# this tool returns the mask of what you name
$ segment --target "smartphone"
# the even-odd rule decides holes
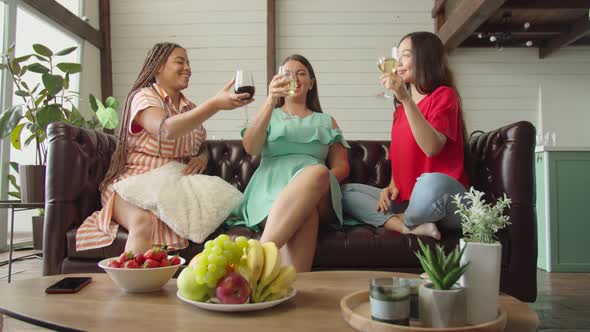
[[[61,280],[50,286],[46,289],[46,293],[51,294],[71,293],[75,293],[90,283],[92,279],[91,277],[66,277]]]

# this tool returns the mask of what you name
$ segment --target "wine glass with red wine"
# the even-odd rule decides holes
[[[255,87],[253,79],[252,72],[240,69],[237,68],[235,76],[234,91],[236,94],[248,93],[249,95],[248,99],[253,98],[255,93]],[[244,113],[245,119],[243,123],[242,128],[246,128],[248,125],[248,104],[244,108]]]

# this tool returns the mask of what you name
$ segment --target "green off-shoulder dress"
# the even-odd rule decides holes
[[[260,164],[250,180],[244,194],[244,199],[241,206],[233,213],[234,217],[227,221],[229,226],[244,225],[254,229],[258,229],[258,225],[266,218],[274,201],[278,195],[292,179],[307,166],[320,164],[325,165],[330,145],[340,142],[345,148],[350,148],[343,136],[341,130],[332,128],[332,117],[326,114],[314,112],[303,118],[285,119],[285,113],[279,108],[275,108],[272,112],[271,118],[267,132],[267,139],[262,151]],[[343,222],[342,214],[341,191],[337,179],[330,172],[330,186],[332,205],[340,227]]]

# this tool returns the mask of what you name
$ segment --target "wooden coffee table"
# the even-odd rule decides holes
[[[120,290],[106,274],[82,274],[66,276],[92,276],[93,282],[76,294],[45,294],[45,288],[64,277],[60,275],[16,281],[10,284],[0,284],[0,312],[12,317],[36,325],[58,330],[120,330],[206,330],[235,331],[353,331],[342,318],[339,303],[342,297],[354,291],[368,288],[371,276],[384,277],[390,276],[413,277],[417,276],[400,273],[360,271],[326,271],[299,274],[295,284],[298,294],[292,299],[273,308],[255,312],[227,313],[206,311],[182,302],[176,298],[176,280],[171,280],[161,291],[139,294],[128,294]],[[508,311],[508,323],[506,331],[517,332],[536,331],[539,323],[536,313],[529,309],[527,305],[510,296],[502,295],[500,301]]]

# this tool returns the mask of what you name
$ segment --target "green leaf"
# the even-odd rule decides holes
[[[98,119],[103,127],[109,129],[114,129],[118,127],[119,123],[119,116],[118,112],[114,109],[110,107],[106,107],[108,108],[99,108],[99,109],[96,113]]]
[[[30,135],[25,141],[24,145],[27,146],[28,146],[35,137],[35,135]]]
[[[13,59],[11,63],[11,67],[13,72],[18,76],[20,73],[21,69],[20,64]]]
[[[105,106],[108,107],[115,109],[115,110],[118,109],[119,105],[118,101],[112,95],[105,100]]]
[[[16,127],[22,118],[22,105],[17,105],[9,108],[3,112],[0,116],[0,138],[4,138],[11,134],[12,130]]]
[[[89,97],[89,101],[91,108],[95,113],[98,109],[97,101],[94,95],[92,94],[90,94]]]
[[[21,123],[22,124],[17,125],[13,131],[11,133],[10,138],[12,146],[16,149],[19,150],[21,149],[21,143],[20,138],[22,130],[25,124]]]
[[[69,73],[73,74],[81,72],[81,65],[78,63],[60,63],[56,65],[59,69],[65,73]]]
[[[9,193],[8,191],[8,195],[18,199],[20,200],[21,198],[21,196],[19,192],[10,191]]]
[[[12,43],[7,50],[6,53],[9,54],[13,52],[15,47],[15,43]]]
[[[65,90],[69,89],[69,74],[71,73],[67,72],[66,73],[66,74],[64,78],[63,85]]]
[[[28,70],[28,66],[24,65],[26,66],[22,66],[21,70],[19,74],[19,76],[23,76]],[[22,82],[21,83],[22,85]]]
[[[47,57],[51,57],[53,54],[53,52],[47,47],[41,44],[33,44],[32,46],[35,52],[40,55]]]
[[[34,63],[30,65],[28,65],[28,70],[32,72],[44,74],[50,72],[50,69],[43,65],[39,63]]]
[[[10,174],[9,173],[8,177],[10,184],[18,191],[20,191],[20,187],[17,183],[16,178],[14,175]]]
[[[40,85],[38,82],[33,89],[32,88],[31,94],[34,94]]]
[[[30,90],[28,84],[25,82],[23,81],[20,83],[25,89]]]
[[[73,105],[72,104],[72,109],[70,115],[70,122],[74,125],[83,127],[86,125],[86,121],[82,115],[77,108]]]
[[[22,97],[26,97],[30,95],[27,91],[21,90],[17,90],[13,93],[16,95]]]
[[[61,106],[58,104],[51,104],[41,108],[36,114],[38,124],[40,128],[45,133],[47,127],[51,122],[59,121],[63,119],[63,114],[61,110]]]
[[[8,69],[8,66],[6,64],[2,63],[0,65],[0,70],[7,69]]]
[[[36,54],[32,55],[38,59],[38,60],[46,62],[50,62],[50,60],[42,56]]]
[[[14,57],[14,61],[18,62],[18,63],[26,61],[33,55],[30,54],[28,55],[23,56],[15,58]]]
[[[74,47],[70,47],[62,50],[54,54],[57,56],[61,56],[69,54],[78,48],[75,45]]]
[[[59,75],[52,75],[47,73],[42,75],[42,80],[44,85],[47,90],[49,95],[55,96],[58,93],[63,89],[63,77]]]
[[[16,174],[19,174],[19,164],[17,162],[11,161],[13,162],[9,162],[10,167],[14,170]]]

